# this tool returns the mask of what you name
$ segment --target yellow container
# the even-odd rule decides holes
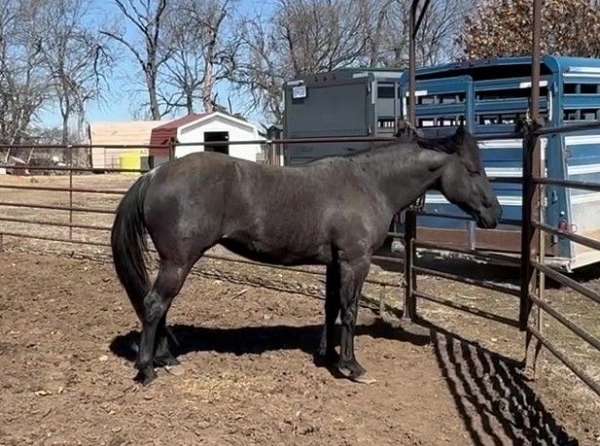
[[[138,152],[128,152],[120,155],[119,158],[119,165],[121,169],[141,169],[141,154]],[[123,172],[124,174],[133,175],[139,175],[139,172]]]

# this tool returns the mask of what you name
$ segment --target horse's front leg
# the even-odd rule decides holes
[[[354,336],[358,309],[358,305],[364,281],[368,273],[370,265],[370,259],[366,256],[350,261],[344,260],[340,261],[340,299],[342,324],[341,331],[341,337],[340,356],[337,367],[340,373],[352,380],[363,382],[369,382],[365,377],[366,371],[356,360],[354,349]]]
[[[326,278],[325,321],[322,332],[319,353],[320,359],[333,366],[337,360],[337,354],[335,350],[336,343],[335,334],[335,323],[340,311],[340,270],[338,261],[335,261],[327,265]]]

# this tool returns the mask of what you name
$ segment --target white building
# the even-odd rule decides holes
[[[256,143],[250,144],[218,145],[211,146],[209,142],[218,142],[225,143],[229,141],[255,141],[264,139],[259,136],[257,127],[249,122],[221,112],[211,112],[213,113],[192,114],[169,122],[153,129],[150,141],[151,146],[150,155],[154,157],[154,166],[168,159],[170,143],[174,141],[181,143],[206,143],[197,145],[183,146],[176,146],[174,155],[178,158],[194,152],[205,151],[212,151],[225,153],[231,156],[253,161],[262,161],[263,157],[261,145]]]

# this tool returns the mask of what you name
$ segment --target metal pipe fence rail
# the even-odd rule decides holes
[[[419,240],[416,234],[417,216],[469,221],[465,217],[413,209],[406,213],[405,242],[406,257],[405,272],[406,281],[404,309],[406,321],[418,321],[417,300],[423,300],[448,307],[526,331],[528,337],[533,337],[596,393],[600,396],[600,384],[596,381],[571,359],[543,333],[541,310],[557,321],[593,348],[600,351],[600,339],[578,326],[542,299],[546,276],[588,298],[596,304],[600,304],[600,294],[545,264],[543,236],[535,235],[535,231],[551,234],[600,251],[600,241],[581,235],[549,226],[543,222],[543,191],[535,191],[545,186],[566,187],[598,192],[600,188],[600,183],[555,179],[542,177],[544,170],[543,159],[537,150],[537,157],[533,156],[539,146],[539,137],[553,133],[569,133],[586,130],[600,129],[600,122],[549,129],[544,128],[531,130],[530,136],[521,135],[524,141],[524,155],[532,158],[524,163],[524,178],[490,178],[494,183],[522,183],[524,196],[522,220],[500,219],[499,224],[520,226],[526,248],[518,258],[496,253],[486,253],[481,251]],[[446,299],[417,290],[417,274],[433,276],[502,293],[520,299],[518,320],[495,315]],[[416,265],[416,249],[455,253],[488,262],[509,264],[521,268],[521,284],[519,288],[466,277]],[[528,322],[533,305],[539,309],[535,327]],[[526,272],[529,268],[538,275],[534,281]]]
[[[73,186],[74,174],[82,174],[100,171],[106,173],[146,173],[148,169],[134,169],[107,167],[99,168],[73,166],[71,156],[66,156],[69,161],[68,166],[18,166],[18,168],[42,173],[47,172],[56,172],[67,173],[69,178],[69,187],[0,184],[0,190],[17,190],[59,193],[68,193],[68,205],[54,205],[39,203],[29,203],[0,201],[0,206],[18,208],[64,212],[68,212],[68,222],[62,222],[6,216],[0,216],[0,222],[42,226],[68,229],[69,233],[68,237],[60,237],[4,230],[0,231],[5,236],[85,245],[109,247],[108,243],[80,240],[73,237],[73,230],[85,230],[110,232],[111,226],[74,223],[74,214],[85,214],[114,215],[116,209],[107,209],[91,207],[73,206],[73,194],[88,194],[121,196],[127,191],[123,189],[109,189],[78,187]],[[179,143],[171,140],[168,146],[160,145],[135,145],[115,144],[109,145],[75,144],[65,146],[53,144],[19,145],[0,145],[0,148],[61,149],[69,153],[73,150],[100,148],[110,150],[131,150],[150,149],[167,151],[170,160],[175,158],[176,147],[202,146],[208,143],[212,146],[223,145],[237,145],[262,144],[266,146],[288,144],[357,142],[374,143],[395,141],[392,137],[337,137],[335,138],[283,139],[266,139],[247,141],[209,142],[211,143],[197,142]],[[209,258],[266,266],[255,262],[220,256],[205,256]],[[491,178],[491,181],[503,183],[517,183],[522,180],[517,177]],[[404,260],[389,256],[376,256],[374,260],[403,264]],[[487,135],[481,139],[502,138],[513,138],[516,134],[510,133]],[[401,287],[401,283],[374,281],[370,279],[368,283],[385,286]],[[320,274],[308,269],[280,267],[281,269],[312,274]],[[403,233],[389,232],[388,237],[404,237]],[[468,220],[464,217],[457,217],[435,214],[436,217],[444,217]],[[0,164],[0,168],[16,168],[11,164]],[[518,221],[504,220],[503,224],[518,224]]]
[[[69,233],[68,237],[59,237],[7,230],[0,230],[0,244],[3,237],[20,238],[110,248],[110,243],[73,238],[73,229],[110,232],[112,226],[74,223],[74,214],[90,214],[115,215],[116,209],[75,206],[73,200],[73,194],[87,194],[121,196],[128,192],[123,189],[106,189],[79,187],[73,187],[74,173],[82,174],[100,171],[106,173],[131,173],[144,174],[150,170],[141,169],[76,167],[72,165],[72,158],[67,154],[68,166],[15,166],[11,164],[0,164],[0,168],[27,170],[39,172],[66,172],[68,175],[69,187],[64,187],[0,184],[0,190],[33,191],[56,193],[68,193],[68,205],[53,205],[49,204],[0,201],[0,207],[6,207],[64,212],[68,212],[68,221],[64,222],[0,215],[0,222],[68,229]],[[247,141],[181,143],[171,141],[168,147],[152,145],[98,145],[86,144],[61,146],[53,144],[29,145],[0,145],[0,148],[9,148],[62,149],[69,153],[75,149],[89,149],[98,148],[119,150],[126,149],[136,150],[145,149],[158,149],[168,151],[170,161],[175,158],[175,148],[180,147],[211,145],[247,145],[260,143],[265,145],[282,144],[293,144],[310,142],[327,143],[352,142],[392,142],[395,138],[351,137],[349,138],[330,138],[259,140]],[[269,265],[232,257],[207,254],[204,258],[267,267],[275,269],[314,275],[324,276],[325,273],[304,268]],[[396,282],[369,279],[365,282],[375,285],[397,288],[404,286],[400,281]],[[372,259],[394,263],[403,263],[403,260],[393,257],[375,255]],[[404,234],[389,232],[388,237],[400,237]]]
[[[600,353],[600,339],[578,326],[551,306],[544,298],[544,291],[543,286],[545,276],[573,290],[592,301],[592,305],[600,304],[600,293],[581,284],[566,275],[547,266],[544,261],[545,257],[542,249],[538,249],[537,253],[527,256],[523,256],[523,262],[528,256],[532,268],[538,275],[538,284],[529,287],[527,291],[527,314],[529,314],[534,306],[538,308],[538,314],[535,327],[530,324],[527,318],[520,326],[527,331],[528,336],[532,337],[549,351],[593,390],[600,397],[600,382],[595,380],[573,361],[543,334],[542,314],[547,314]],[[533,229],[560,237],[582,245],[591,249],[600,250],[600,241],[564,230],[560,230],[549,226],[538,220],[532,219],[526,223]],[[592,191],[600,191],[600,183],[579,182],[538,177],[531,177],[532,187],[542,188],[545,184],[561,187],[582,189]],[[570,127],[549,129],[554,133],[558,134],[572,132]],[[536,139],[541,135],[550,133],[545,128],[537,133]],[[600,128],[599,122],[585,128]],[[533,140],[531,144],[536,144]]]

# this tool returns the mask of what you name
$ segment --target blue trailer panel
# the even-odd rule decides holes
[[[516,57],[446,65],[421,69],[417,73],[417,125],[428,135],[442,135],[452,133],[461,121],[476,135],[482,135],[513,131],[517,120],[527,115],[529,108],[531,59],[523,57]],[[306,85],[308,99],[320,94],[319,102],[307,100],[290,102],[290,88],[286,86],[286,137],[374,135],[393,135],[399,118],[407,117],[408,74],[400,71],[358,69],[343,71],[337,75],[354,84],[354,89],[345,93],[362,95],[346,102],[343,98],[328,98],[330,86],[334,92],[332,72],[294,81]],[[546,56],[542,60],[540,88],[540,111],[549,126],[560,126],[600,119],[600,60]],[[427,216],[419,218],[419,236],[431,240],[499,251],[517,252],[520,248],[520,232],[517,224],[521,217],[521,185],[498,182],[494,186],[504,211],[505,224],[492,231],[476,230],[467,216],[438,193],[428,193],[426,203]],[[542,140],[542,153],[545,173],[549,178],[592,181],[600,181],[600,131],[565,135],[550,135]],[[548,186],[544,197],[546,208],[542,219],[549,225],[600,240],[600,193]],[[480,145],[483,162],[488,175],[497,178],[522,176],[522,140],[483,140]],[[548,238],[548,254],[557,265],[569,270],[600,261],[600,254],[565,239],[553,236]],[[365,146],[327,147],[313,144],[304,157],[295,157],[292,150],[286,161],[290,164],[298,164],[323,154],[347,153]],[[311,127],[304,124],[318,116],[322,123],[328,123],[351,113],[343,109],[351,103],[355,121],[365,124],[355,127],[350,123],[340,132],[341,124],[333,125],[334,133],[328,132],[327,125]],[[456,216],[452,219],[435,217],[435,213]]]

